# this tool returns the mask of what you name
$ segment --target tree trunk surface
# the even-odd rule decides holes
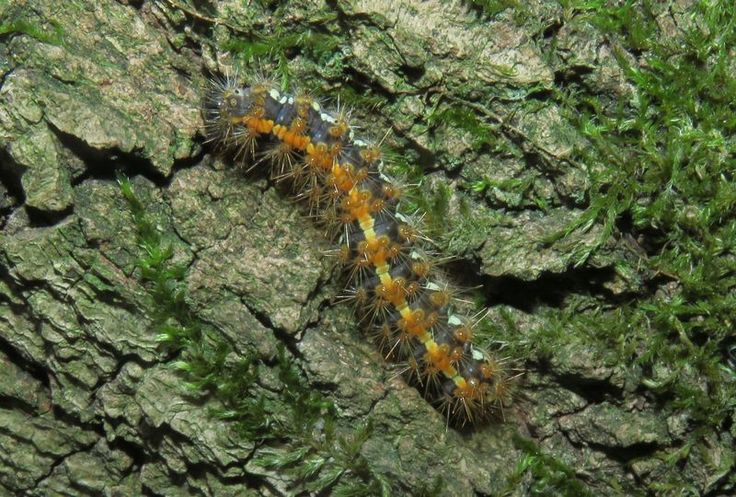
[[[12,0],[0,6],[4,34],[0,34],[0,362],[0,496],[129,495],[163,496],[330,495],[362,482],[364,493],[407,495],[553,495],[545,485],[571,495],[685,495],[659,485],[665,456],[681,448],[691,427],[687,411],[663,411],[640,386],[641,371],[572,340],[549,354],[535,354],[535,342],[507,350],[530,350],[528,357],[508,357],[509,367],[521,371],[514,402],[498,421],[459,430],[451,428],[364,336],[360,320],[340,299],[344,282],[328,253],[333,246],[288,191],[257,168],[245,173],[205,142],[200,107],[208,79],[236,68],[243,77],[270,73],[329,102],[350,102],[356,134],[387,142],[395,167],[421,170],[421,189],[443,188],[449,203],[443,217],[433,219],[451,277],[491,309],[485,319],[501,330],[486,342],[522,344],[530,331],[547,326],[554,313],[593,301],[613,311],[647,282],[622,278],[615,270],[620,261],[637,259],[625,236],[614,236],[599,247],[603,226],[598,223],[556,241],[544,241],[572,224],[586,210],[587,171],[573,156],[587,142],[550,94],[563,91],[568,80],[584,81],[609,101],[632,99],[632,91],[614,54],[614,42],[552,0],[528,3],[522,20],[513,6],[490,14],[470,2],[412,1],[279,2],[89,1]],[[139,263],[148,249],[115,175],[127,176],[150,224],[172,255],[168,262],[184,269],[177,288],[184,292],[186,318],[163,318],[201,325],[228,347],[223,365],[254,357],[256,378],[246,396],[263,391],[269,420],[261,437],[221,413],[232,406],[215,393],[219,378],[198,389],[188,378],[182,349],[162,343],[162,303]],[[707,455],[689,457],[678,472],[688,495],[717,495],[724,460],[733,456],[727,427],[707,433]],[[296,440],[280,415],[285,390],[278,374],[287,360],[310,393],[330,404],[306,436]],[[339,455],[368,463],[362,471]],[[575,254],[592,253],[576,266]],[[355,453],[341,446],[354,441]]]

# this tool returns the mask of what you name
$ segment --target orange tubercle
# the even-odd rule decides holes
[[[274,127],[274,122],[271,120],[254,117],[247,117],[245,123],[248,128],[253,131],[259,134],[264,134],[271,133]]]

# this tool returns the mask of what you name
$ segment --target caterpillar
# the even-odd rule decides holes
[[[257,78],[248,85],[240,85],[237,75],[212,80],[204,99],[203,114],[207,141],[254,166],[267,162],[275,179],[291,181],[296,197],[307,202],[310,212],[325,226],[329,237],[340,246],[335,251],[348,276],[348,298],[354,302],[361,321],[386,359],[400,364],[407,380],[456,427],[488,419],[510,403],[512,378],[500,360],[472,344],[475,322],[454,312],[457,297],[441,272],[417,220],[400,212],[398,208],[403,188],[384,173],[381,146],[355,137],[354,128],[348,121],[350,113],[340,106],[329,112],[306,93],[284,93],[265,78]]]

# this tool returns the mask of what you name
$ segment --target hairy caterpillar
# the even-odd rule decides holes
[[[355,301],[360,316],[386,358],[402,364],[408,380],[456,426],[485,419],[509,402],[510,396],[510,379],[501,362],[472,345],[473,325],[472,320],[453,314],[453,293],[436,267],[417,223],[396,211],[403,190],[395,181],[383,174],[380,146],[356,139],[344,108],[329,113],[307,94],[284,94],[266,80],[259,79],[246,86],[240,86],[236,76],[212,81],[204,105],[207,140],[256,164],[269,162],[274,178],[291,181],[298,197],[307,201],[311,212],[320,219],[340,246],[338,253],[349,274],[351,299]]]

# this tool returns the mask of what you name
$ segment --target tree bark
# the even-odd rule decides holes
[[[564,300],[606,285],[612,305],[634,285],[612,274],[617,258],[629,257],[621,240],[612,241],[576,269],[570,255],[594,246],[602,230],[598,225],[556,243],[540,244],[541,238],[565,228],[583,212],[586,174],[571,152],[585,142],[553,101],[544,101],[566,71],[594,81],[611,98],[628,98],[629,91],[607,41],[589,25],[562,22],[563,9],[554,2],[532,2],[522,23],[510,8],[490,17],[465,2],[414,1],[298,2],[286,7],[267,2],[14,1],[0,7],[5,33],[0,36],[0,187],[2,215],[0,296],[0,495],[212,496],[317,494],[287,471],[254,465],[259,453],[282,450],[288,440],[269,445],[239,436],[232,423],[211,414],[219,399],[186,391],[175,352],[163,350],[154,330],[158,306],[136,263],[142,254],[136,225],[114,176],[117,170],[128,176],[156,229],[173,249],[173,261],[186,267],[187,304],[197,318],[223,336],[236,358],[255,353],[261,359],[259,385],[266,392],[276,376],[274,359],[283,345],[314,391],[335,403],[337,424],[346,432],[370,418],[373,428],[360,450],[375,475],[398,493],[416,494],[440,481],[439,495],[532,495],[541,473],[524,472],[524,462],[571,472],[595,495],[646,494],[656,478],[643,466],[656,464],[655,451],[677,443],[676,416],[665,419],[654,407],[633,408],[641,400],[629,369],[583,347],[569,345],[548,358],[510,358],[524,374],[514,406],[505,412],[505,421],[457,432],[398,375],[361,334],[361,326],[348,307],[336,302],[343,282],[324,253],[331,248],[317,225],[259,170],[240,175],[204,141],[199,106],[209,75],[239,66],[241,71],[275,72],[272,61],[286,61],[291,81],[307,80],[335,102],[340,94],[373,106],[356,106],[352,115],[359,133],[378,140],[391,128],[387,144],[399,153],[393,163],[423,168],[423,187],[448,187],[450,204],[445,218],[433,220],[444,233],[439,240],[456,260],[450,267],[463,285],[479,286],[492,322],[514,321],[516,340],[550,318],[541,308],[562,308]],[[247,62],[247,51],[266,46],[260,62]],[[529,438],[542,448],[535,458],[521,440]],[[483,194],[473,194],[472,185],[486,181]],[[549,47],[549,30],[555,31],[557,47]],[[554,50],[568,54],[565,60],[548,56]],[[518,189],[494,186],[510,183],[528,185]]]

